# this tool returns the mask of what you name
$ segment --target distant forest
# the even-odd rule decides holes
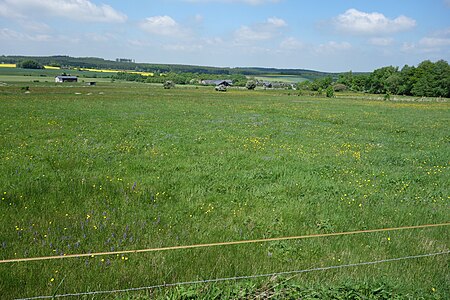
[[[268,74],[291,75],[299,76],[311,80],[330,75],[336,78],[338,73],[329,73],[310,70],[296,69],[257,68],[248,68],[244,67],[232,68],[201,66],[188,65],[168,64],[135,63],[133,62],[120,62],[102,59],[103,58],[87,57],[53,56],[0,56],[0,63],[12,63],[19,64],[24,61],[32,60],[42,65],[65,67],[72,68],[90,68],[105,69],[128,70],[159,73],[192,73],[218,75],[251,75],[255,76]]]

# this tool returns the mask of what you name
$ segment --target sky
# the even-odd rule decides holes
[[[31,55],[35,56],[64,55],[79,57],[100,57],[105,59],[128,58],[137,62],[181,64],[228,67],[264,67],[309,69],[329,72],[370,71],[385,66],[417,65],[424,60],[450,60],[450,0],[216,0],[0,0],[0,55]]]

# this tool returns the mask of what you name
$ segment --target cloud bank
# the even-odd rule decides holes
[[[277,3],[281,1],[282,0],[184,0],[185,2],[198,3],[240,3],[252,5],[260,5],[270,3]]]
[[[416,22],[414,19],[401,15],[394,19],[390,19],[380,13],[375,12],[371,13],[362,12],[352,8],[347,10],[346,12],[338,16],[332,20],[332,23],[339,32],[360,35],[383,35],[408,30],[416,26]]]
[[[235,42],[239,44],[248,42],[261,41],[269,40],[277,36],[282,28],[287,26],[287,23],[283,19],[275,17],[271,17],[264,22],[255,24],[248,26],[244,25],[242,26],[234,32]]]
[[[65,18],[76,21],[121,23],[127,21],[127,16],[120,12],[105,4],[97,5],[88,0],[41,0],[37,1],[33,0],[0,0],[0,16],[12,18],[26,18],[25,16],[31,16],[34,18],[38,18],[41,16],[53,16]]]

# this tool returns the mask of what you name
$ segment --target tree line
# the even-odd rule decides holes
[[[130,73],[124,72],[120,72],[110,77],[114,80],[121,80],[142,82],[149,83],[163,83],[169,81],[173,82],[175,84],[200,84],[202,80],[232,80],[234,86],[245,86],[247,82],[247,79],[245,75],[237,74],[230,75],[228,74],[217,75],[217,74],[193,73],[188,72],[178,73],[174,72],[164,73],[154,73],[154,76],[144,76],[140,74]]]
[[[351,91],[379,94],[394,95],[404,95],[424,97],[445,97],[450,98],[450,66],[447,61],[443,60],[432,62],[426,59],[416,67],[406,65],[400,69],[398,67],[390,66],[380,68],[370,73],[360,74],[354,74],[351,72],[341,73],[336,81],[332,84],[330,77],[321,78],[310,83],[309,88],[317,90],[320,88],[325,89],[329,86],[333,86],[335,90],[343,90],[347,89]]]

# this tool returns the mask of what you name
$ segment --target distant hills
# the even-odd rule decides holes
[[[337,77],[339,73],[330,73],[311,70],[299,69],[283,69],[255,67],[239,67],[233,68],[205,66],[169,64],[138,63],[127,61],[118,61],[106,60],[102,58],[92,57],[73,57],[61,55],[55,56],[6,56],[0,56],[0,63],[19,63],[25,60],[33,60],[43,65],[57,66],[73,68],[93,68],[102,69],[131,70],[144,72],[163,73],[167,73],[171,72],[178,73],[185,73],[183,72],[195,73],[221,75],[236,75],[234,74],[259,76],[264,75],[292,75],[302,77],[306,79],[312,80],[328,76]]]

